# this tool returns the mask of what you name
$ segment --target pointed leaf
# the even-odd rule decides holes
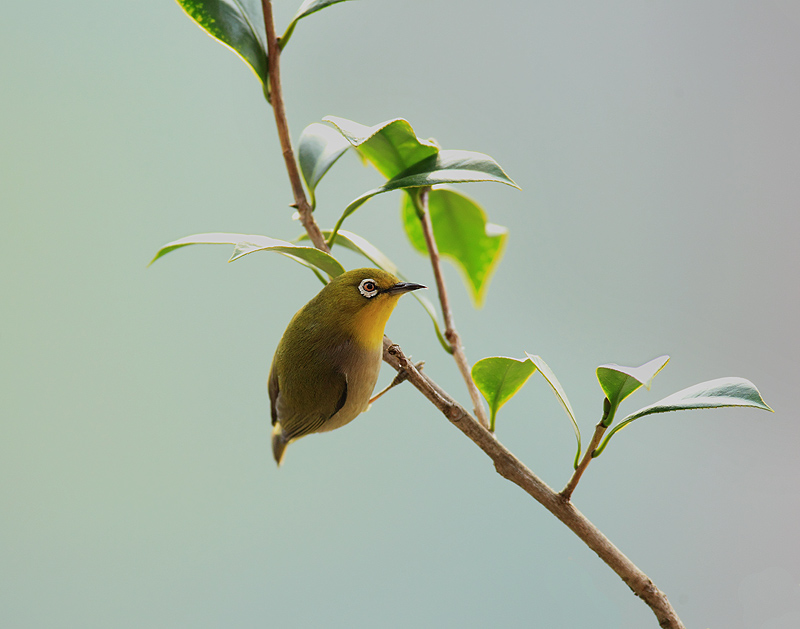
[[[488,357],[476,362],[471,371],[472,378],[489,405],[491,414],[490,423],[490,430],[494,431],[497,412],[526,382],[536,369],[535,365],[528,359],[522,360],[506,357]]]
[[[188,236],[168,243],[160,248],[148,265],[152,265],[155,261],[167,254],[175,250],[186,246],[198,244],[223,244],[234,245],[241,240],[250,237],[244,234],[226,233],[205,233]]]
[[[487,222],[485,213],[479,205],[469,198],[454,190],[443,188],[435,188],[428,193],[428,209],[439,253],[452,262],[462,273],[474,303],[478,308],[483,304],[491,277],[503,254],[509,230],[504,227]],[[401,210],[406,233],[415,248],[424,255],[429,254],[413,198],[405,194]]]
[[[382,186],[369,191],[363,194],[348,205],[334,228],[333,239],[344,220],[369,199],[379,194],[399,189],[426,187],[438,184],[476,182],[482,181],[503,183],[518,188],[518,187],[492,158],[484,154],[470,151],[450,150],[442,150],[437,154],[425,159],[402,172],[388,181]]]
[[[203,30],[238,54],[250,67],[261,81],[266,90],[268,82],[268,70],[266,42],[263,12],[260,0],[176,0],[183,9]]]
[[[407,281],[395,263],[388,258],[383,252],[364,238],[352,232],[345,230],[340,231],[341,240],[337,240],[337,244],[357,253],[365,257],[377,267],[391,273],[402,280]],[[330,231],[324,231],[323,236],[330,236]]]
[[[281,38],[280,39],[280,45],[281,51],[286,46],[299,20],[312,14],[326,7],[347,0],[305,0],[300,7]]]
[[[223,244],[234,245],[234,251],[229,261],[230,262],[255,251],[276,251],[312,269],[318,269],[333,277],[343,273],[344,269],[340,263],[330,255],[313,247],[300,246],[286,241],[275,239],[260,235],[235,234],[229,233],[207,233],[189,236],[170,242],[161,248],[150,263],[151,264],[168,253],[182,247],[199,244]]]
[[[389,179],[395,176],[421,161],[435,155],[439,150],[438,146],[432,141],[419,140],[409,122],[403,119],[394,119],[369,127],[346,119],[328,115],[324,120],[331,123],[358,152],[361,157],[374,165],[379,172]]]
[[[726,377],[705,382],[692,386],[677,392],[649,406],[643,408],[627,416],[609,432],[602,443],[592,456],[599,456],[612,436],[635,420],[647,415],[672,411],[729,407],[750,407],[770,411],[774,411],[764,401],[755,385],[747,379],[736,377]]]
[[[571,421],[577,441],[577,452],[574,461],[574,468],[577,468],[581,452],[581,436],[574,412],[563,388],[554,373],[541,357],[537,355],[532,355],[525,351],[527,357],[529,358],[551,387],[560,403],[567,413]]]
[[[669,361],[669,356],[665,355],[648,362],[638,367],[628,367],[615,364],[607,364],[599,366],[596,371],[597,377],[609,403],[609,411],[603,420],[603,425],[610,426],[619,405],[624,399],[643,385],[649,390],[653,379]]]
[[[407,279],[393,262],[375,246],[357,234],[341,229],[335,243],[362,255],[379,268],[389,272],[406,282]],[[434,306],[425,296],[414,290],[411,294],[426,311],[432,322],[439,342],[448,353],[453,354],[453,349],[443,335]],[[303,234],[298,240],[308,240],[307,234]],[[331,233],[323,230],[323,235],[327,238]]]
[[[228,262],[234,261],[248,254],[258,251],[276,251],[305,261],[333,277],[337,276],[345,272],[343,266],[329,254],[314,247],[299,246],[285,241],[273,239],[265,236],[252,236],[247,240],[236,243],[233,254]]]
[[[304,0],[293,19],[292,22],[295,22],[333,4],[345,1],[346,0]]]
[[[300,168],[308,189],[312,208],[316,206],[315,193],[316,186],[329,169],[350,146],[349,142],[339,133],[330,127],[319,123],[312,123],[303,130],[298,145],[298,160]]]
[[[726,377],[705,382],[686,388],[671,395],[626,417],[623,421],[629,422],[646,415],[671,411],[710,408],[731,407],[735,406],[759,408],[763,410],[774,411],[764,401],[758,390],[753,383],[746,379],[737,377]]]
[[[484,181],[503,183],[519,189],[518,185],[507,175],[496,161],[489,156],[479,152],[459,150],[440,150],[438,154],[427,158],[413,165],[390,180],[386,185],[391,184],[392,189],[412,187],[419,187],[445,183],[486,182]]]

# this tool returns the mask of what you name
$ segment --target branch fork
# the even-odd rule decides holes
[[[597,425],[593,436],[582,459],[565,487],[560,493],[563,498],[569,501],[580,479],[591,461],[592,461],[594,452],[599,445],[607,428],[601,421]]]

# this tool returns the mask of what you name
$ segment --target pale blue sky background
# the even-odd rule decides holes
[[[407,386],[344,429],[294,444],[279,472],[270,457],[266,376],[273,350],[289,318],[319,287],[314,276],[280,256],[254,255],[227,266],[227,249],[208,247],[174,253],[149,269],[145,266],[161,243],[195,232],[232,231],[292,238],[298,234],[272,120],[253,74],[231,53],[204,36],[171,0],[124,3],[78,0],[70,3],[10,3],[0,24],[0,558],[0,625],[15,629],[49,627],[655,627],[654,615],[590,551],[527,496],[495,474],[488,459]],[[400,116],[444,147],[484,151],[497,159],[524,190],[486,184],[464,186],[512,236],[483,311],[474,311],[453,267],[446,270],[468,356],[541,354],[558,375],[573,403],[587,441],[603,402],[593,369],[606,361],[635,366],[665,352],[673,357],[650,391],[636,394],[622,409],[628,412],[696,382],[734,374],[752,379],[777,413],[731,409],[645,418],[619,435],[591,466],[575,495],[576,505],[665,590],[688,627],[777,629],[800,626],[800,507],[797,416],[798,208],[800,201],[800,7],[796,2],[469,2],[364,0],[335,6],[300,23],[284,58],[284,80],[293,135],[328,114],[372,124]],[[569,476],[574,436],[552,393],[535,377],[499,417],[499,437],[551,485],[561,487]],[[397,195],[369,201],[347,224],[390,255],[411,279],[429,284],[432,273],[401,235]],[[468,400],[453,366],[437,346],[421,309],[403,300],[387,331],[456,397]],[[380,181],[378,174],[346,155],[319,187],[319,221],[330,226],[346,203]],[[277,20],[285,25],[298,1],[276,3]]]

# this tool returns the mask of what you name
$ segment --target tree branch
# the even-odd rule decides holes
[[[550,488],[496,439],[495,435],[482,426],[465,410],[424,373],[418,371],[398,346],[384,337],[384,358],[394,369],[406,371],[408,380],[446,416],[450,422],[460,430],[491,458],[498,473],[524,490],[569,528],[592,550],[652,609],[663,629],[686,629],[666,597],[644,573],[614,545],[570,502]]]
[[[295,160],[283,98],[280,77],[280,56],[281,52],[274,25],[271,0],[262,0],[262,5],[267,39],[268,67],[270,90],[270,96],[280,143],[294,197],[294,204],[299,214],[301,223],[305,229],[315,247],[326,252],[331,252],[313,216],[312,209],[306,197],[296,160]]]
[[[441,267],[441,261],[430,218],[428,207],[428,189],[422,189],[415,198],[418,213],[432,266],[445,324],[444,336],[451,345],[455,362],[467,386],[476,416],[482,425],[488,429],[489,424],[480,394],[471,376],[470,369],[459,334],[456,330],[447,290]]]
[[[523,489],[569,528],[610,567],[654,612],[662,629],[685,629],[665,595],[584,516],[580,513],[568,499],[552,490],[496,439],[495,435],[486,428],[484,412],[483,424],[474,418],[429,377],[418,369],[388,337],[384,337],[384,361],[400,372],[458,428],[491,458],[498,473]],[[306,198],[292,147],[281,90],[279,61],[280,51],[275,31],[270,0],[262,0],[267,38],[271,99],[282,150],[296,205],[302,223],[314,245],[325,252],[329,251]],[[460,341],[454,327],[435,242],[425,206],[423,225],[432,259],[447,329],[445,334],[460,356],[456,361],[472,393],[474,387]],[[472,397],[479,417],[484,410],[481,401]],[[589,456],[596,446],[594,439],[586,455]]]

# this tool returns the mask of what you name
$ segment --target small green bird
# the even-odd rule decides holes
[[[275,461],[280,465],[286,448],[292,441],[312,433],[329,431],[345,425],[366,409],[379,374],[382,355],[382,342],[385,326],[400,297],[407,292],[427,287],[418,284],[403,282],[390,273],[374,268],[361,268],[344,273],[334,278],[292,318],[277,347],[270,371],[268,383],[273,428],[272,445]]]

